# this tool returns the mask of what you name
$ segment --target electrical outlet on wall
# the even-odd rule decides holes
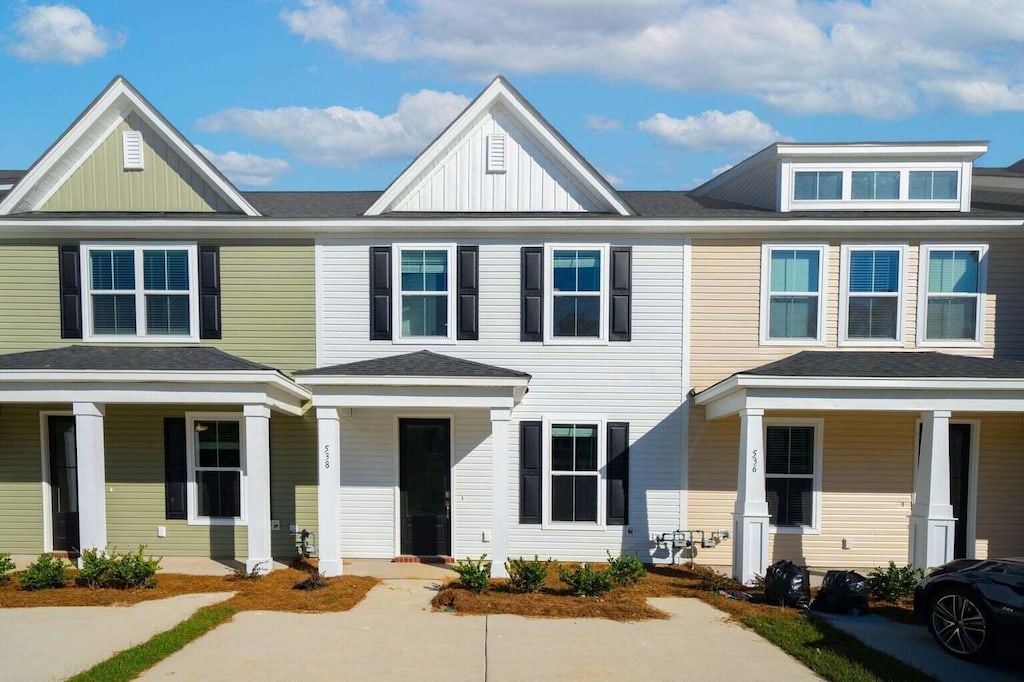
[[[280,521],[275,519],[276,520],[271,520],[271,530],[274,531],[279,531],[280,529]]]

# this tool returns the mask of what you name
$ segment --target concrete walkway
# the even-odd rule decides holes
[[[948,654],[940,648],[925,626],[900,623],[876,614],[870,614],[863,616],[837,615],[815,612],[830,623],[876,649],[884,652],[936,678],[941,682],[996,682],[1024,680],[1024,670],[1019,667],[1022,663],[977,664],[964,661]]]
[[[207,593],[181,596],[146,602],[124,607],[67,607],[5,608],[0,611],[0,678],[25,682],[62,679],[82,671],[108,658],[115,653],[143,642],[185,620],[200,608],[229,598],[232,593]]]
[[[313,615],[246,611],[144,674],[143,680],[204,679],[215,669],[218,678],[228,680],[301,678],[305,680],[442,678],[455,680],[628,679],[675,680],[687,677],[706,680],[817,680],[809,670],[755,634],[727,621],[722,613],[695,599],[655,599],[651,603],[673,615],[671,620],[622,624],[598,619],[565,620],[531,619],[514,616],[459,616],[428,611],[437,581],[386,580],[351,612]]]

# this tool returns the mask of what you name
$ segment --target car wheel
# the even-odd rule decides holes
[[[983,658],[989,650],[991,641],[994,637],[987,614],[979,599],[963,590],[946,588],[938,591],[931,601],[928,614],[930,630],[941,647],[955,656],[966,659],[976,659]]]

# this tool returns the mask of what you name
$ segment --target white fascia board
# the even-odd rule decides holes
[[[408,408],[445,408],[512,409],[516,403],[517,389],[490,389],[479,387],[445,387],[439,386],[405,387],[398,390],[394,387],[363,385],[359,386],[325,386],[315,388],[312,399],[313,407],[357,408],[371,407]]]
[[[831,157],[840,158],[853,158],[918,157],[922,158],[947,157],[970,160],[974,160],[988,151],[988,142],[974,141],[957,142],[897,143],[802,144],[779,143],[776,147],[778,156],[791,159]]]
[[[43,156],[37,161],[0,204],[0,215],[37,210],[59,189],[62,181],[53,181],[40,198],[33,199],[29,205],[23,205],[32,190],[49,176],[59,161],[95,126],[100,125],[109,128],[107,120],[115,113],[118,124],[129,110],[135,110],[174,149],[208,182],[220,193],[223,198],[247,216],[253,217],[261,215],[216,168],[191,144],[125,79],[118,76]],[[74,166],[64,171],[60,180],[67,179],[89,155],[88,149]],[[97,139],[90,147],[95,148],[103,139]],[[100,137],[105,138],[109,130]]]
[[[949,218],[913,218],[898,220],[866,217],[862,219],[778,218],[720,218],[706,219],[662,218],[572,218],[538,217],[407,218],[399,217],[330,219],[218,218],[211,220],[180,218],[120,218],[116,221],[97,218],[0,217],[0,239],[39,238],[44,229],[46,238],[119,239],[134,237],[177,239],[216,238],[223,241],[259,238],[290,239],[365,237],[379,238],[382,230],[389,230],[395,237],[446,234],[502,235],[545,234],[581,235],[608,234],[699,236],[742,236],[766,234],[811,234],[860,235],[898,232],[902,234],[959,234],[973,230],[1019,230],[1024,224],[1024,218],[965,218],[953,213]]]
[[[452,387],[517,388],[526,387],[530,381],[527,377],[515,378],[457,377],[385,376],[315,375],[301,376],[296,377],[297,384],[309,386],[382,386],[405,387]]]
[[[477,121],[479,117],[499,100],[513,111],[524,125],[548,146],[594,195],[624,217],[634,213],[602,177],[597,176],[575,150],[565,144],[543,119],[539,118],[501,76],[494,79],[484,90],[391,184],[366,212],[366,216],[378,216],[389,210],[419,179],[421,175],[432,167],[453,142],[465,134]]]

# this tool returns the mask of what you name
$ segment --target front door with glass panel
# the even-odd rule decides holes
[[[434,556],[447,556],[451,554],[450,537],[450,450],[451,438],[450,421],[446,419],[400,419],[399,427],[401,553],[407,555]]]
[[[48,416],[49,477],[52,517],[52,547],[54,551],[77,552],[80,544],[79,537],[79,518],[77,464],[75,418],[71,416]]]

